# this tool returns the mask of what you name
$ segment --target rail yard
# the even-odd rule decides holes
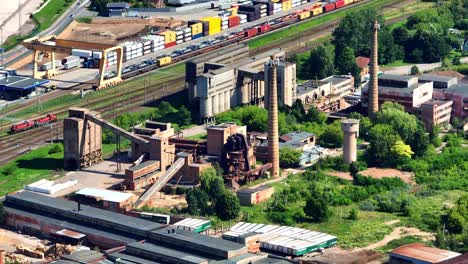
[[[421,62],[446,51],[441,67],[457,67],[466,61],[464,50],[455,44],[465,32],[452,13],[460,7],[449,3],[421,3],[417,0],[237,0],[233,2],[193,0],[48,0],[39,10],[66,1],[69,7],[55,11],[57,20],[48,30],[22,37],[21,46],[7,52],[8,62],[0,68],[0,263],[219,264],[401,263],[456,263],[467,258],[463,221],[467,198],[464,159],[467,139],[466,80],[452,73],[421,73],[415,64],[407,75],[388,74],[386,66],[412,63],[421,50]],[[419,35],[443,33],[439,46],[430,42],[411,51]],[[421,33],[427,19],[444,29],[436,33]],[[447,237],[435,233],[442,225]],[[426,48],[434,44],[441,50]]]

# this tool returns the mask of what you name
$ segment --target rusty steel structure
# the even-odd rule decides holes
[[[269,73],[270,78],[268,84],[269,99],[268,116],[268,149],[269,157],[268,161],[272,164],[271,172],[271,176],[275,178],[280,176],[279,161],[279,144],[278,121],[278,110],[277,71],[276,69],[279,61],[274,57],[276,56],[271,56],[270,60],[271,61],[267,62]]]
[[[369,117],[373,117],[377,113],[379,109],[378,98],[378,30],[380,29],[380,25],[377,20],[376,20],[372,26],[371,49],[370,75],[369,88],[368,114]]]

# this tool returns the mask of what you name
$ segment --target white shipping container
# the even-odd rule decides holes
[[[84,58],[88,58],[92,56],[92,51],[90,50],[74,49],[72,49],[72,55],[75,56],[81,57]]]

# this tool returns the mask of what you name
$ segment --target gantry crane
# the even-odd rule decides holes
[[[34,37],[23,41],[21,45],[33,51],[33,78],[49,78],[56,75],[57,71],[55,63],[55,53],[60,53],[71,54],[73,49],[81,49],[98,51],[102,52],[102,59],[100,60],[99,71],[99,79],[96,88],[101,89],[122,82],[121,74],[122,70],[123,54],[123,48],[120,46],[115,46],[107,44],[103,44],[69,40],[59,39],[54,35],[48,35],[50,36],[38,37]],[[104,79],[104,74],[107,61],[107,54],[113,51],[117,52],[117,69],[116,76],[108,79]],[[43,73],[39,72],[37,64],[38,62],[39,52],[48,53],[50,54],[49,58],[51,62],[51,69]]]

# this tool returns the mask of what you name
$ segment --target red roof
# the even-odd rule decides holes
[[[422,244],[414,243],[415,244],[410,244],[399,247],[395,249],[391,252],[391,256],[401,256],[410,258],[431,263],[436,263],[453,258],[461,254],[454,252],[433,247],[429,247]]]
[[[356,63],[360,69],[364,68],[368,66],[370,62],[370,59],[366,57],[364,57],[360,56],[356,58]]]

